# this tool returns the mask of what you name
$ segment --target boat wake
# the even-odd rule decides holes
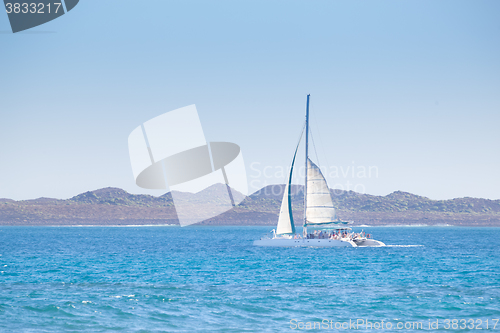
[[[403,248],[408,247],[422,247],[425,245],[385,245],[385,247],[405,247]]]

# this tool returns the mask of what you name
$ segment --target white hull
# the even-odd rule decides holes
[[[353,242],[359,247],[371,247],[386,246],[384,243],[376,240],[370,239],[361,239],[359,240],[354,240]]]
[[[369,239],[365,239],[357,241],[345,240],[319,239],[296,239],[276,238],[271,239],[262,239],[254,241],[255,246],[287,247],[352,247],[375,246],[385,246],[385,244],[381,242],[375,240]]]

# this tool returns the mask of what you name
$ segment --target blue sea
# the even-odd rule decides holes
[[[389,246],[378,248],[267,248],[253,246],[251,242],[269,231],[272,227],[195,227],[0,227],[0,332],[227,332],[360,331],[365,332],[472,331],[485,330],[500,333],[500,228],[418,227],[368,227],[362,228]]]

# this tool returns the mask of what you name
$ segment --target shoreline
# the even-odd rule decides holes
[[[217,227],[273,227],[272,225],[264,224],[256,224],[251,225],[221,224],[214,225],[200,224],[194,224],[186,226],[182,226],[178,224],[143,224],[131,225],[109,224],[110,225],[103,224],[81,225],[67,224],[55,225],[51,224],[43,225],[39,224],[35,225],[31,224],[21,224],[17,225],[9,224],[0,224],[0,228],[5,227],[45,227],[56,228],[60,227],[69,228],[84,228],[105,227],[118,228],[123,227],[127,228],[132,227],[166,227],[170,228],[174,227],[179,228],[184,228],[201,227],[206,228]],[[412,225],[396,224],[392,225],[350,225],[349,228],[385,228],[389,227],[408,228],[423,228],[427,227],[438,228],[451,228],[455,227],[460,228],[500,228],[500,225],[447,225],[437,224],[433,225],[425,224],[418,224]],[[303,226],[296,226],[296,228],[300,228]]]

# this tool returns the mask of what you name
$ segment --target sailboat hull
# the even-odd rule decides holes
[[[273,239],[262,239],[254,241],[253,245],[258,246],[285,247],[355,247],[357,246],[354,242],[350,241],[337,240],[327,239],[285,239],[275,238]]]
[[[271,239],[262,239],[254,241],[254,246],[282,247],[375,247],[386,246],[383,242],[371,239],[343,240],[321,239],[292,239],[275,238]]]
[[[373,247],[382,246],[386,246],[384,243],[373,239],[360,239],[358,240],[353,240],[354,243],[359,247],[368,247],[366,246]]]

